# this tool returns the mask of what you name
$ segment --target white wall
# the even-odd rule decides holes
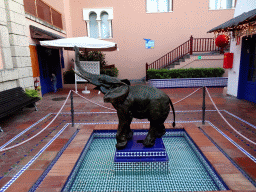
[[[2,62],[2,66],[0,70],[0,91],[6,90],[20,86],[24,88],[33,88],[33,78],[28,40],[25,28],[25,15],[23,1],[13,0],[0,0],[0,47]]]
[[[232,40],[231,41],[230,52],[234,53],[233,67],[232,69],[228,69],[228,81],[227,94],[232,95],[237,97],[238,87],[239,72],[240,66],[241,49],[242,45],[241,46],[242,40],[242,38],[241,37],[240,45],[236,45],[236,41]],[[254,0],[237,0],[237,4],[235,10],[234,17],[235,17],[242,14],[242,13],[247,12],[256,8],[256,1]]]

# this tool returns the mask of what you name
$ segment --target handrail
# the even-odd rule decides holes
[[[207,52],[220,50],[215,44],[215,42],[213,38],[193,38],[193,36],[191,36],[189,40],[182,44],[163,56],[158,59],[150,64],[146,63],[146,71],[149,69],[159,69],[164,68],[172,64],[177,61],[183,57],[188,54],[192,55],[194,51],[195,52]]]

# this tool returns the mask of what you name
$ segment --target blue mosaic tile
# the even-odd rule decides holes
[[[153,79],[149,80],[149,85],[158,88],[175,88],[194,87],[204,87],[202,86],[211,87],[225,87],[227,86],[228,78],[224,77],[219,77],[215,78],[193,78],[175,79]]]
[[[114,135],[111,137],[93,136],[90,138],[69,178],[62,191],[204,191],[227,190],[227,188],[208,164],[197,148],[184,131],[177,136],[178,132],[174,132],[175,136],[171,136],[171,133],[167,133],[163,138],[164,143],[169,157],[169,162],[166,174],[162,172],[151,174],[149,172],[143,171],[143,168],[147,168],[151,165],[146,163],[141,167],[135,165],[133,172],[125,172],[116,174],[115,170],[114,159],[116,141]],[[165,165],[154,165],[164,167]],[[125,166],[132,166],[130,163]],[[97,132],[96,135],[100,135]]]

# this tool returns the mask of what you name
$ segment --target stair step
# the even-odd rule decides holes
[[[190,57],[190,55],[188,54],[182,57],[185,59],[189,59]]]
[[[180,65],[180,62],[178,61],[173,62],[175,63],[171,63],[174,65]]]
[[[179,58],[179,62],[185,62],[185,58],[184,57],[180,59]]]
[[[166,68],[170,70],[171,69],[175,68],[175,65],[172,64],[167,67]]]

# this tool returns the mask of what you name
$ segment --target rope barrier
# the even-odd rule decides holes
[[[50,113],[44,117],[29,127],[20,133],[18,134],[7,142],[0,147],[0,149],[1,149],[8,145],[22,135],[28,131],[36,125],[43,121],[45,119],[53,113]]]
[[[34,138],[40,134],[52,124],[52,123],[58,116],[64,107],[70,95],[71,91],[69,91],[69,93],[64,103],[59,111],[49,124],[43,129],[35,135],[28,139],[22,142],[10,147],[2,149],[0,151],[1,152],[9,150],[19,146],[25,143],[26,143]]]
[[[197,92],[197,91],[201,89],[201,87],[199,88],[187,96],[180,100],[172,104],[174,105],[184,100],[192,95]]]
[[[79,96],[92,103],[101,107],[114,111],[117,111],[114,109],[112,109],[99,104],[92,101],[84,97],[73,90],[70,90],[66,99],[64,103],[61,108],[56,115],[47,126],[35,135],[28,139],[20,143],[10,147],[6,148],[0,149],[0,152],[6,151],[12,149],[21,145],[31,140],[40,134],[51,125],[53,121],[57,118],[63,109],[71,93],[71,91],[75,93]],[[227,124],[237,133],[242,137],[248,141],[256,145],[256,143],[247,138],[240,133],[235,129],[234,129],[232,125],[230,125],[228,121],[225,119],[216,106],[210,95],[207,86],[206,89],[208,95],[216,110]],[[180,100],[172,104],[176,104],[186,99],[201,89],[202,88],[199,88],[187,96]]]
[[[209,97],[212,103],[219,114],[222,118],[235,132],[246,140],[254,144],[255,146],[256,144],[256,143],[249,139],[244,136],[233,127],[224,117],[220,112],[212,99],[212,97],[211,97],[207,87],[206,86],[206,90]]]
[[[78,93],[72,90],[74,93],[75,93],[79,96],[92,103],[101,107],[111,110],[116,111],[115,109],[109,108],[94,102],[84,97]]]
[[[109,108],[94,102],[86,98],[73,90],[71,90],[79,96],[83,98],[87,101],[99,106],[113,111],[117,111],[115,109]],[[201,87],[199,88],[187,96],[180,100],[172,104],[174,104],[174,105],[186,99],[201,89]]]

